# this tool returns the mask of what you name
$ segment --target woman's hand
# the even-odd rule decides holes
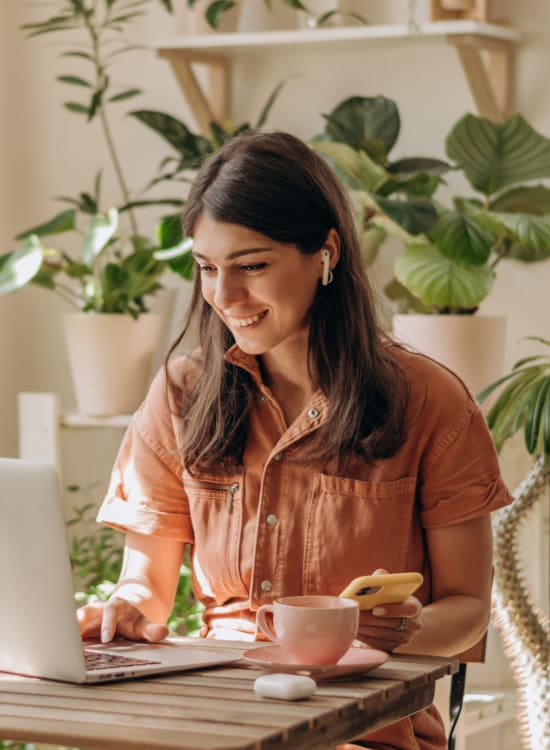
[[[357,639],[376,649],[393,652],[397,647],[410,644],[422,628],[421,614],[423,606],[415,596],[409,596],[403,602],[391,604],[381,604],[370,610],[361,611]],[[376,569],[373,574],[385,574],[389,572],[384,569]]]
[[[390,652],[401,646],[410,644],[422,629],[421,615],[422,611],[422,605],[416,597],[410,596],[401,603],[380,605],[371,610],[361,611],[357,639],[373,648]]]
[[[107,601],[93,603],[77,609],[77,617],[83,638],[100,638],[102,643],[110,642],[117,635],[131,640],[155,642],[165,638],[169,632],[168,628],[164,625],[152,623],[138,608],[124,599],[116,596]]]

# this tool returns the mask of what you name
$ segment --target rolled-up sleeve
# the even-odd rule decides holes
[[[108,490],[97,517],[99,522],[121,530],[170,538],[193,543],[193,534],[187,499],[182,482],[183,467],[178,452],[176,434],[177,413],[168,395],[164,371],[162,369],[155,378],[144,402],[133,418],[122,441],[113,469]]]
[[[464,390],[461,410],[433,442],[422,463],[420,499],[420,516],[423,527],[427,529],[440,527],[463,522],[488,514],[510,503],[512,498],[501,477],[499,464],[493,442],[483,417],[477,406]]]

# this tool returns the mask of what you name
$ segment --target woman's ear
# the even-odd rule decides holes
[[[322,274],[321,281],[322,285],[326,286],[332,282],[333,278],[333,270],[339,261],[340,255],[340,238],[338,233],[335,229],[331,229],[328,234],[321,251]]]
[[[330,265],[332,271],[335,268],[339,261],[340,257],[340,249],[341,245],[339,233],[333,227],[329,232],[323,246],[325,248],[330,252]]]

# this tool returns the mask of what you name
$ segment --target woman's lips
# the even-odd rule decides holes
[[[243,317],[234,317],[230,315],[226,316],[229,322],[233,325],[238,328],[245,328],[255,324],[265,317],[267,310],[261,312],[254,315]]]

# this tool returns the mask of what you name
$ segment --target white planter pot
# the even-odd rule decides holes
[[[471,10],[475,3],[475,0],[440,0],[440,4],[443,9],[453,11],[466,11]]]
[[[505,318],[501,316],[463,315],[394,315],[393,322],[393,332],[396,340],[419,352],[427,355],[440,362],[455,372],[462,378],[474,395],[504,374],[505,328]]]
[[[136,410],[145,396],[151,374],[152,357],[159,339],[161,316],[156,314],[143,314],[136,321],[128,315],[110,314],[76,313],[65,316],[65,333],[71,373],[79,412],[91,416],[105,416],[117,414],[129,414]]]
[[[197,0],[193,8],[189,8],[187,4],[187,0],[173,0],[172,6],[175,19],[177,33],[181,35],[196,35],[214,33],[226,33],[236,31],[238,26],[240,11],[240,1],[225,14],[218,28],[214,30],[207,22],[204,15],[206,9],[213,0]]]

